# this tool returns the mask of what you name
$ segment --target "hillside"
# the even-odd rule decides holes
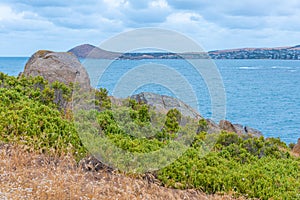
[[[77,56],[79,58],[88,58],[109,59],[113,59],[117,58],[122,54],[120,53],[112,52],[104,50],[89,44],[84,44],[75,47],[69,50],[68,52],[70,52]]]
[[[0,143],[0,172],[1,176],[0,189],[0,199],[188,199],[186,200],[199,199],[228,200],[233,198],[229,195],[222,196],[218,195],[208,195],[195,190],[179,190],[163,187],[142,178],[134,178],[104,170],[98,171],[84,171],[79,165],[78,167],[73,157],[67,156],[53,157],[38,153],[25,151],[24,146],[17,146]]]
[[[68,51],[75,54],[79,58],[87,58],[110,59],[165,59],[180,59],[184,58],[189,59],[195,59],[208,58],[208,54],[212,59],[270,59],[293,60],[300,60],[300,45],[289,47],[260,48],[244,48],[234,49],[220,50],[210,51],[207,53],[199,52],[201,53],[194,52],[190,53],[190,52],[178,54],[174,53],[159,52],[151,53],[120,53],[107,51],[94,46],[89,44],[85,44],[73,48]]]

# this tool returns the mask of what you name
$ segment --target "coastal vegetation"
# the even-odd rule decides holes
[[[28,146],[28,148],[37,150],[41,152],[55,153],[69,152],[77,156],[78,160],[84,157],[86,153],[86,149],[83,146],[71,120],[71,114],[69,109],[61,107],[69,101],[71,97],[71,88],[61,83],[57,82],[50,84],[41,77],[28,78],[22,77],[18,78],[0,73],[0,131],[0,137],[2,141],[17,143]]]
[[[78,163],[90,154],[84,145],[86,141],[78,134],[78,130],[88,130],[95,134],[103,135],[109,143],[125,151],[138,154],[143,153],[154,152],[168,145],[177,147],[181,145],[180,141],[183,137],[189,148],[176,160],[160,169],[151,172],[162,186],[179,189],[193,189],[210,194],[228,194],[238,197],[266,199],[299,199],[300,183],[300,159],[291,154],[288,146],[277,138],[253,137],[249,135],[238,136],[237,134],[223,131],[219,134],[208,134],[206,120],[198,121],[182,116],[178,110],[172,109],[165,115],[156,112],[148,105],[126,98],[119,107],[114,107],[108,95],[107,90],[103,89],[92,91],[95,95],[95,108],[91,110],[83,110],[77,113],[73,113],[70,103],[74,86],[56,82],[50,84],[41,77],[30,78],[21,76],[17,78],[0,73],[0,140],[5,143],[24,146],[26,151],[42,153],[51,156],[59,156],[70,155]],[[212,141],[209,152],[205,151],[208,141]],[[96,120],[96,126],[87,119],[91,117]],[[77,124],[81,120],[87,122]],[[101,132],[93,127],[99,127]],[[123,169],[121,165],[117,169]]]

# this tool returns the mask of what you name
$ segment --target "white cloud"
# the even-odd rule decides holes
[[[12,8],[6,5],[0,5],[0,21],[7,20],[15,20],[22,19],[22,18],[24,15],[24,13],[16,13],[11,9]]]
[[[110,7],[113,8],[123,7],[127,7],[129,4],[129,2],[125,0],[104,0],[102,1]]]
[[[156,1],[151,1],[149,4],[150,7],[155,8],[169,9],[169,6],[167,1],[165,0],[154,0]]]
[[[76,45],[80,43],[95,42],[96,46],[102,40],[128,29],[154,26],[179,31],[191,37],[208,49],[228,48],[250,46],[274,46],[294,44],[300,43],[298,37],[300,33],[300,1],[296,0],[283,1],[279,0],[234,0],[230,1],[226,0],[213,1],[209,0],[89,0],[83,1],[79,0],[65,1],[52,0],[48,1],[32,0],[28,1],[20,0],[2,0],[0,6],[0,43],[12,46],[19,50],[18,40],[24,41],[23,46],[40,46],[39,42],[44,42],[40,38],[47,40],[47,44],[52,47],[58,46],[69,48],[70,43]],[[4,45],[0,55],[8,49]]]

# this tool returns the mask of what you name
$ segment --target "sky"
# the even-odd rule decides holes
[[[30,56],[36,51],[42,49],[57,51],[66,51],[78,45],[88,43],[97,46],[114,35],[139,28],[150,27],[157,27],[177,31],[189,37],[195,41],[205,50],[211,50],[250,47],[267,47],[292,46],[300,44],[300,0],[218,0],[214,1],[210,0],[84,0],[8,0],[0,0],[0,56]]]

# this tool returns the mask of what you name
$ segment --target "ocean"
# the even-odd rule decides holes
[[[296,143],[298,138],[300,138],[300,61],[292,60],[214,60],[222,79],[225,91],[226,97],[226,119],[234,123],[246,125],[261,131],[265,137],[278,137],[287,143]],[[206,118],[212,117],[212,105],[210,97],[210,92],[205,82],[205,79],[200,76],[191,68],[189,63],[183,60],[167,59],[162,60],[119,60],[112,62],[105,60],[98,61],[92,60],[81,60],[86,67],[91,79],[91,82],[94,87],[105,87],[112,95],[122,79],[134,72],[131,78],[133,82],[141,77],[145,79],[151,75],[148,72],[142,73],[133,70],[141,66],[146,67],[151,65],[164,66],[159,69],[167,70],[162,72],[166,80],[170,80],[173,75],[169,73],[167,68],[172,69],[187,81],[198,98],[198,102],[186,102],[197,109]],[[183,86],[183,81],[173,81],[171,85],[156,84],[154,76],[152,78],[153,83],[142,85],[138,85],[131,93],[133,94],[145,91],[176,96],[171,88],[179,88]],[[28,58],[16,58],[12,57],[6,58],[1,57],[0,60],[0,71],[10,75],[16,76],[23,70]]]

